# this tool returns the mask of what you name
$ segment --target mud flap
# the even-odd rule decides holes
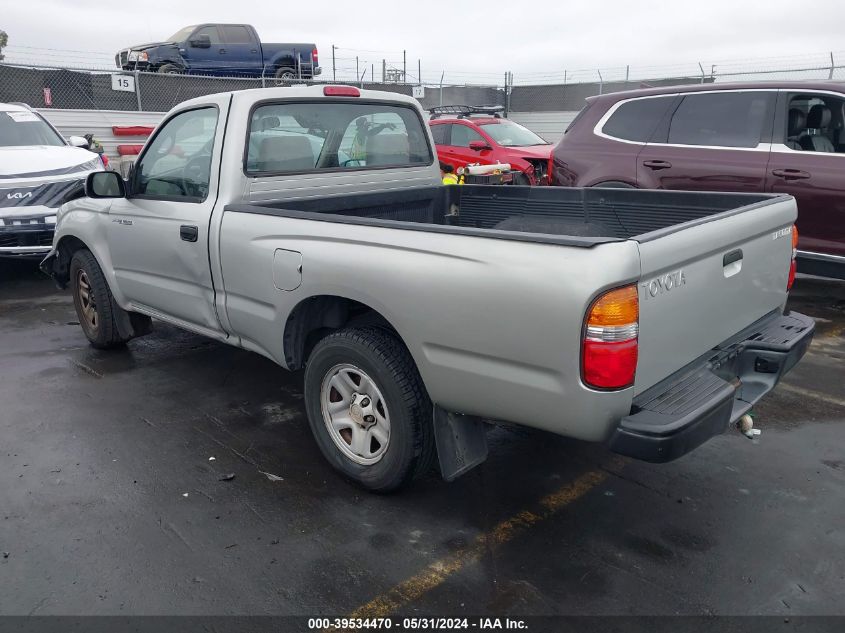
[[[479,417],[462,415],[449,412],[435,405],[434,410],[434,423],[435,439],[442,477],[447,481],[452,481],[486,460],[488,453],[485,425]]]
[[[128,312],[122,309],[112,297],[111,301],[112,305],[112,312],[119,335],[122,339],[127,340],[143,336],[152,332],[152,323],[150,317],[134,312]]]

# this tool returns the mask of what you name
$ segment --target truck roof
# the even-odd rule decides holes
[[[347,97],[327,96],[324,93],[325,88],[330,86],[350,88],[354,86],[339,86],[332,84],[319,84],[321,85],[260,88],[224,92],[216,94],[232,94],[233,100],[244,101],[258,101],[270,99],[293,98],[335,98],[348,99],[352,102],[358,99],[370,99],[382,101],[391,101],[411,105],[419,108],[419,102],[412,97],[394,92],[360,89],[356,88],[361,96],[355,97],[351,96]],[[209,97],[215,95],[206,95],[182,102],[178,105],[178,109],[184,109],[207,103]]]

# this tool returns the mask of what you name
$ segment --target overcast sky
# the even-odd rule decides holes
[[[9,36],[8,61],[53,61],[79,67],[89,62],[107,63],[117,50],[133,44],[164,39],[183,26],[204,22],[242,22],[254,24],[264,41],[315,42],[320,50],[321,65],[330,72],[332,43],[338,47],[339,67],[354,68],[354,56],[380,67],[382,57],[401,65],[403,49],[407,50],[409,75],[416,76],[417,59],[421,59],[424,79],[434,79],[445,69],[447,81],[487,76],[492,79],[512,70],[517,81],[567,70],[632,66],[632,78],[640,67],[684,65],[694,68],[700,59],[709,70],[710,63],[798,56],[798,61],[823,60],[826,51],[843,51],[841,63],[845,63],[845,2],[834,0],[709,0],[705,2],[600,0],[529,3],[512,0],[415,2],[377,0],[292,2],[261,0],[143,0],[139,2],[110,2],[106,0],[29,0],[3,3],[0,26]]]

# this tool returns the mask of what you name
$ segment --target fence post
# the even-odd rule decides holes
[[[702,65],[700,61],[698,64],[700,69],[701,75],[701,83],[704,84],[705,82],[705,73]]]
[[[142,107],[140,87],[140,80],[139,82],[140,75],[137,69],[134,71],[135,81],[135,87],[137,108],[138,112],[142,111]]]
[[[599,78],[599,95],[603,94],[603,80],[602,75],[599,69],[597,69],[597,71]]]
[[[629,80],[629,74],[630,66],[628,65],[626,65],[626,74],[625,83],[627,84]]]
[[[833,52],[831,52],[830,55],[831,65],[828,79],[832,79],[833,77],[835,65]]]
[[[441,76],[439,87],[439,96],[440,106],[444,105],[443,104],[443,82],[445,74],[445,71],[442,71]]]
[[[332,45],[332,67],[333,81],[336,81],[336,70],[335,53],[335,49],[336,49],[335,45]]]

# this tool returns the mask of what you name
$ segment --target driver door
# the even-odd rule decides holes
[[[111,259],[118,288],[135,309],[149,314],[165,316],[202,330],[221,331],[214,304],[215,292],[209,262],[209,222],[217,195],[217,169],[212,169],[212,159],[217,164],[222,143],[222,121],[225,116],[227,101],[221,97],[219,105],[211,98],[210,103],[177,113],[160,126],[139,157],[129,184],[127,198],[113,200],[107,230]]]

